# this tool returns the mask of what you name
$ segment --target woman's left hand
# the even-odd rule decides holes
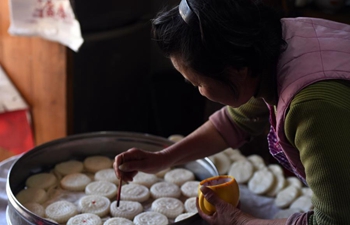
[[[243,212],[238,208],[224,201],[217,196],[216,193],[209,188],[202,186],[201,189],[202,192],[207,201],[211,203],[216,209],[216,211],[214,214],[210,215],[205,214],[204,212],[200,210],[198,203],[198,198],[197,201],[197,207],[199,215],[211,225],[228,225],[226,224],[235,225],[241,225],[245,224],[249,221],[255,219],[255,218]]]

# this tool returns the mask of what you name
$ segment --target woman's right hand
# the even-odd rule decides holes
[[[123,181],[132,181],[134,176],[140,171],[147,173],[156,173],[164,169],[168,168],[167,162],[164,153],[160,152],[152,152],[143,150],[136,148],[132,148],[128,150],[117,155],[113,164],[114,169],[118,178],[122,177]]]

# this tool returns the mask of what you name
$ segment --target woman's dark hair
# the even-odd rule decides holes
[[[189,67],[203,75],[208,76],[226,82],[227,78],[225,71],[230,66],[237,69],[248,67],[253,71],[252,76],[256,76],[258,73],[275,64],[281,51],[281,46],[285,43],[282,38],[281,17],[279,12],[266,5],[260,0],[187,0],[189,5],[195,14],[190,24],[186,24],[180,15],[177,6],[168,11],[161,11],[156,18],[152,20],[152,37],[158,44],[160,48],[167,57],[174,56],[179,57],[185,65]]]

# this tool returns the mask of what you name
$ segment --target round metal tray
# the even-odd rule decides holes
[[[74,135],[52,141],[38,146],[27,152],[17,159],[9,170],[6,187],[6,191],[8,198],[8,205],[6,214],[8,225],[27,224],[33,224],[52,225],[56,224],[34,214],[21,205],[15,197],[17,193],[25,187],[25,181],[30,175],[49,170],[57,163],[71,159],[83,160],[86,156],[101,155],[107,156],[113,159],[117,154],[125,151],[130,148],[135,147],[150,151],[158,151],[174,143],[165,138],[147,134],[127,132],[95,132],[90,133]],[[218,176],[218,171],[209,159],[204,158],[179,166],[191,170],[195,175],[197,180],[201,180],[211,176]],[[186,219],[172,224],[186,225],[185,224],[197,225],[206,224],[197,213],[195,215]]]

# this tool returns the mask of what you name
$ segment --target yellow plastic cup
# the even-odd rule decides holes
[[[198,192],[198,199],[199,207],[204,213],[208,215],[212,215],[216,210],[214,206],[207,201],[204,197],[203,193],[199,190],[201,186],[206,186],[214,191],[220,198],[236,207],[238,205],[240,193],[238,184],[233,176],[225,175],[218,175],[220,176],[211,177],[201,181],[199,185]]]

